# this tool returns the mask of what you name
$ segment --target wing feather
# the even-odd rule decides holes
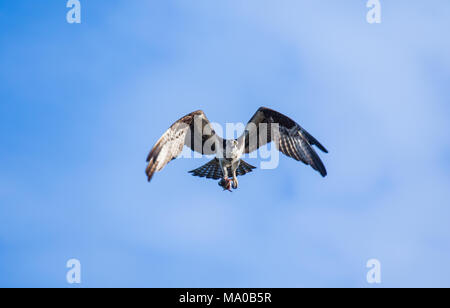
[[[288,117],[272,109],[261,107],[257,111],[247,124],[245,132],[241,138],[245,138],[245,153],[250,153],[262,146],[273,141],[282,153],[296,160],[311,166],[315,170],[325,177],[327,173],[325,166],[312,146],[316,145],[322,152],[329,153],[324,146],[297,123]]]
[[[149,183],[155,172],[161,171],[168,163],[180,155],[185,145],[202,154],[214,154],[216,141],[218,137],[210,126],[210,124],[203,111],[199,110],[191,113],[183,117],[174,123],[161,137],[156,143],[150,152],[147,158],[147,164],[146,173]],[[204,146],[208,143],[211,146]]]

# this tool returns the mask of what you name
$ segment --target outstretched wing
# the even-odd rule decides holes
[[[284,154],[298,161],[301,161],[319,172],[324,177],[328,174],[324,165],[312,146],[314,145],[327,154],[329,152],[320,143],[297,123],[288,117],[276,111],[266,108],[260,107],[248,123],[244,133],[241,138],[245,138],[245,153],[250,153],[256,150],[260,147],[270,142],[274,141],[278,149]]]
[[[174,123],[162,136],[157,142],[150,152],[147,158],[148,165],[146,169],[148,180],[150,182],[155,172],[162,170],[169,162],[177,157],[182,152],[184,144],[193,150],[202,154],[215,154],[217,136],[211,126],[203,111],[199,110],[191,113],[183,117]]]

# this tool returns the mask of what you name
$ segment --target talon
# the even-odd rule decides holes
[[[233,178],[232,183],[233,181],[232,186],[232,188],[235,189],[239,188],[238,187],[238,182],[237,178]]]

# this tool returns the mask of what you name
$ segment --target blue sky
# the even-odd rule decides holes
[[[82,1],[82,25],[66,23],[66,1],[0,1],[0,287],[66,287],[66,261],[74,257],[82,261],[82,287],[367,287],[365,262],[374,257],[382,262],[382,286],[450,286],[450,175],[450,39],[450,4],[446,1],[382,1],[382,24],[372,26],[366,22],[366,1],[223,0],[217,1]],[[283,157],[277,170],[258,170],[240,179],[240,188],[231,194],[222,192],[215,182],[192,177],[186,172],[208,161],[182,159],[171,163],[148,184],[144,174],[146,156],[150,148],[173,121],[192,110],[203,109],[210,120],[220,123],[247,121],[259,106],[271,107],[294,118],[324,144],[331,153],[321,155],[330,175],[324,179],[302,164]]]

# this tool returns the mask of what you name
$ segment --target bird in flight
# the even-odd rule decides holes
[[[192,175],[216,180],[220,179],[219,184],[224,190],[238,189],[238,181],[237,176],[243,176],[256,168],[241,159],[242,155],[251,153],[263,146],[273,141],[279,151],[286,155],[311,167],[325,177],[327,172],[323,163],[312,146],[317,146],[322,152],[329,153],[317,140],[292,119],[272,109],[260,107],[247,124],[243,134],[237,139],[224,139],[216,134],[203,111],[195,111],[183,117],[174,123],[162,136],[156,143],[148,155],[146,173],[149,183],[155,172],[161,171],[168,163],[180,155],[185,145],[191,149],[203,155],[215,155],[215,158],[206,164],[194,170],[188,172]]]

